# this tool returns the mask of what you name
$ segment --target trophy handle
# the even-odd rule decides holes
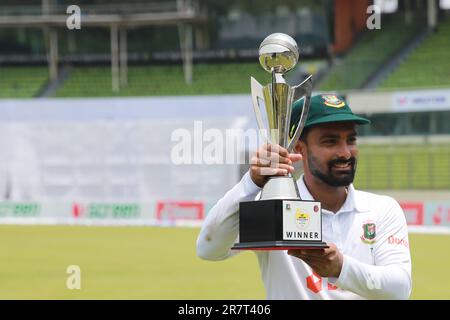
[[[291,153],[296,143],[302,132],[305,125],[310,106],[310,101],[312,89],[312,77],[311,75],[300,84],[292,88],[293,92],[293,103],[302,97],[305,97],[303,104],[302,112],[295,132],[291,140],[290,141],[287,149],[289,153]]]
[[[255,78],[251,77],[251,90],[253,106],[256,117],[256,120],[261,133],[267,141],[270,141],[266,131],[267,129],[265,128],[261,112],[261,109],[258,98],[259,98],[264,101],[263,88],[263,87]]]

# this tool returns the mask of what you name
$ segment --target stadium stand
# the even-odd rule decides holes
[[[383,18],[380,30],[368,30],[363,33],[353,48],[337,62],[328,75],[325,76],[323,81],[319,86],[320,90],[328,91],[352,89],[361,88],[371,75],[376,71],[399,50],[407,44],[417,33],[422,28],[420,23],[412,23],[409,27],[405,28],[405,23],[403,17],[395,15],[394,16]]]
[[[269,77],[267,73],[256,63],[199,64],[194,66],[194,80],[190,86],[185,83],[181,65],[163,66],[159,65],[151,66],[130,66],[128,72],[128,86],[115,93],[111,90],[111,70],[107,67],[77,67],[56,93],[56,97],[85,97],[108,96],[131,96],[180,95],[246,93],[250,93],[250,75],[256,78],[261,82],[267,82]]]
[[[450,48],[449,34],[450,30],[450,17],[447,17],[438,27],[436,31],[433,33],[380,85],[380,88],[398,88],[441,87],[450,85],[450,61],[448,55]]]
[[[450,189],[450,172],[448,169],[450,166],[450,144],[384,145],[369,145],[365,144],[360,146],[360,154],[358,162],[358,169],[355,184],[358,188],[365,189],[446,189]]]
[[[45,67],[6,67],[0,66],[0,75],[1,79],[0,84],[0,98],[29,98],[38,96],[40,92],[46,84],[48,80],[48,69]]]
[[[0,98],[21,98],[42,96],[67,97],[166,96],[193,95],[250,94],[249,77],[253,76],[261,83],[269,83],[269,76],[260,66],[256,58],[250,63],[225,62],[221,60],[214,60],[209,63],[195,63],[193,84],[186,84],[181,61],[157,64],[159,60],[132,60],[132,53],[150,54],[150,46],[161,56],[170,49],[178,48],[177,27],[163,33],[149,27],[128,30],[128,46],[129,60],[127,86],[122,86],[118,92],[113,92],[111,84],[111,68],[109,64],[109,29],[91,28],[88,36],[83,33],[68,33],[60,29],[60,67],[67,67],[67,77],[61,77],[61,70],[56,81],[49,83],[48,69],[44,67],[0,67]],[[364,189],[426,189],[450,188],[450,178],[448,171],[450,164],[450,146],[424,145],[390,147],[387,142],[381,146],[361,144],[361,157],[359,172],[365,172],[357,177],[357,185]],[[418,18],[405,28],[405,17],[403,13],[382,16],[381,30],[365,30],[347,54],[340,58],[318,90],[346,91],[346,89],[361,88],[372,75],[424,29],[422,21]],[[400,87],[441,86],[449,85],[450,63],[445,56],[449,49],[448,34],[450,30],[450,19],[446,19],[438,28],[383,84],[382,88]],[[448,134],[443,130],[431,130],[431,125],[420,126],[419,131],[413,124],[418,118],[420,123],[427,122],[432,112],[426,114],[401,116],[393,114],[369,115],[374,121],[373,129],[367,136]],[[73,61],[63,60],[68,51],[69,34],[77,45],[77,54],[81,60]],[[438,118],[436,128],[443,127],[448,116],[434,113],[433,117]],[[105,60],[82,60],[86,57],[97,57],[97,54],[105,54]],[[318,45],[313,38],[304,38],[306,45]],[[126,5],[117,7],[117,10],[128,10]],[[394,117],[404,118],[403,125]],[[84,177],[89,178],[89,174],[80,175],[84,184]],[[158,34],[159,38],[150,37],[152,33]],[[51,85],[56,83],[54,90],[48,90]],[[238,38],[240,45],[248,43]],[[153,39],[145,42],[140,39]],[[138,6],[130,9],[137,11]],[[93,169],[92,175],[99,170]],[[293,83],[299,83],[297,78]]]

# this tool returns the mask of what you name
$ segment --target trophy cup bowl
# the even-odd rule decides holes
[[[239,242],[234,245],[232,249],[247,250],[283,250],[297,248],[319,249],[327,247],[326,243],[322,241],[322,223],[320,202],[301,200],[296,181],[290,173],[286,176],[271,176],[262,189],[259,200],[239,203]],[[262,67],[271,74],[271,83],[263,86],[251,76],[251,88],[253,105],[257,123],[261,133],[267,132],[265,138],[271,145],[279,145],[291,152],[300,136],[306,122],[307,115],[309,110],[312,87],[311,75],[297,86],[289,86],[284,79],[284,74],[293,69],[299,60],[299,51],[296,41],[288,35],[281,33],[273,33],[263,40],[259,49],[259,61]],[[291,132],[290,122],[293,103],[303,97],[303,106],[301,115],[294,132]],[[262,114],[265,110],[268,128],[264,124]]]

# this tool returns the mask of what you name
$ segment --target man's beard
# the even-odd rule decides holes
[[[348,186],[353,182],[356,170],[356,158],[354,157],[347,159],[340,158],[331,160],[327,164],[327,172],[320,171],[320,165],[318,159],[314,157],[311,153],[308,153],[308,165],[310,170],[312,174],[323,182],[333,187],[337,187]],[[337,174],[333,173],[332,165],[339,164],[345,164],[349,163],[350,165],[348,170],[339,172]]]

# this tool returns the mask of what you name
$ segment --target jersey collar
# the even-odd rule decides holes
[[[357,192],[351,183],[348,188],[348,192],[346,200],[343,205],[338,211],[337,214],[343,212],[354,212],[352,211],[360,212],[364,212],[368,211],[367,205],[362,201],[358,201]],[[315,200],[311,194],[306,186],[303,177],[303,173],[298,180],[297,183],[302,200]]]

